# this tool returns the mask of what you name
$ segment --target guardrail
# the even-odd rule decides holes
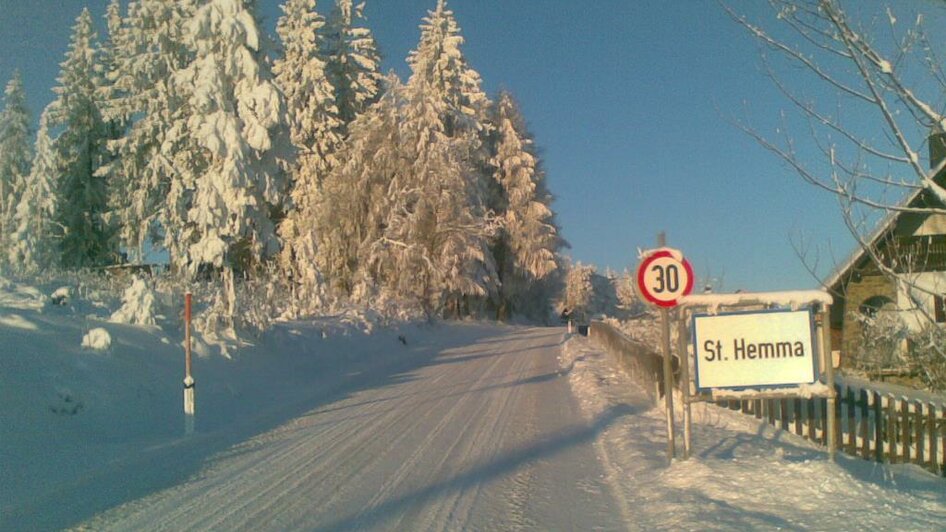
[[[927,393],[902,387],[836,375],[837,405],[834,424],[839,451],[868,460],[893,463],[911,463],[942,476],[946,476],[946,396]],[[777,428],[794,433],[820,445],[827,445],[827,400],[823,398],[748,399],[717,401],[718,405],[753,416]],[[605,322],[593,321],[589,329],[589,337],[608,352],[648,394],[656,403],[663,395],[662,358],[649,346],[633,341]],[[679,387],[678,358],[673,358],[674,386]]]
[[[594,341],[603,347],[648,394],[656,403],[664,395],[662,357],[654,351],[652,347],[632,340],[613,327],[601,321],[592,321],[589,326],[588,336]],[[675,387],[679,385],[678,361],[676,357],[672,359]]]

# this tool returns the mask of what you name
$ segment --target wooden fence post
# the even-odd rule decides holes
[[[856,416],[857,408],[855,394],[853,389],[849,385],[846,390],[847,425],[848,435],[847,443],[848,453],[854,456],[857,456],[857,431]]]
[[[870,443],[869,439],[870,419],[870,414],[868,402],[868,391],[862,388],[859,393],[859,404],[861,424],[859,430],[861,438],[861,456],[865,459],[870,460]]]
[[[875,460],[878,462],[884,462],[884,421],[882,401],[882,397],[880,393],[875,391],[872,395],[873,399],[874,425],[874,446]]]
[[[888,404],[887,411],[888,417],[887,430],[886,435],[888,439],[888,461],[891,463],[896,463],[899,456],[897,445],[898,430],[897,419],[896,402],[893,396],[887,396]]]
[[[938,465],[938,454],[939,450],[937,444],[937,438],[936,407],[934,404],[930,404],[927,413],[927,426],[930,437],[930,469],[936,474],[940,473]]]
[[[794,430],[795,434],[801,436],[803,435],[803,425],[802,406],[802,402],[800,398],[795,398],[793,401],[793,406]]]

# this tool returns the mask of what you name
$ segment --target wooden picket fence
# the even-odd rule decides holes
[[[838,398],[835,423],[838,449],[849,455],[879,462],[900,463],[913,463],[941,476],[946,475],[946,400],[908,389],[850,379],[839,378],[835,386]],[[722,405],[766,421],[771,425],[825,446],[827,432],[826,399],[769,399],[755,400],[724,401]]]
[[[868,460],[893,463],[913,463],[940,476],[946,476],[946,397],[930,394],[892,385],[839,376],[836,380],[837,403],[835,428],[839,451]],[[822,398],[754,399],[723,401],[718,404],[765,421],[774,427],[794,433],[820,445],[827,445],[827,399]],[[662,369],[659,355],[651,348],[629,339],[616,329],[603,322],[592,322],[589,332],[591,339],[606,349],[655,400],[662,395]],[[679,374],[674,364],[675,386],[679,386]]]

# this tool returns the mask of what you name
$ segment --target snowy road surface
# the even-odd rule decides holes
[[[458,529],[558,529],[581,530],[626,528],[627,515],[596,455],[594,440],[601,431],[635,413],[635,407],[624,404],[586,422],[570,389],[566,370],[560,368],[558,359],[563,339],[562,329],[535,328],[525,329],[488,327],[468,345],[444,350],[412,370],[365,385],[359,391],[310,411],[277,428],[231,448],[205,463],[201,471],[185,482],[106,511],[84,524],[88,529],[153,530],[214,529],[310,529],[323,530],[382,529],[425,530]]]

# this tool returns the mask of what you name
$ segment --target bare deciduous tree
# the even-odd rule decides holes
[[[779,126],[773,136],[742,120],[736,123],[766,149],[776,155],[807,182],[836,196],[846,226],[880,273],[892,280],[912,303],[911,312],[923,317],[913,342],[923,354],[912,361],[929,387],[946,387],[942,369],[946,366],[946,336],[936,322],[935,313],[927,301],[944,290],[919,281],[916,266],[930,255],[914,246],[898,246],[896,240],[875,228],[896,216],[946,218],[946,157],[929,157],[928,153],[946,153],[946,82],[939,42],[931,28],[941,24],[946,14],[946,3],[920,2],[909,8],[898,2],[881,8],[840,0],[768,0],[769,16],[750,18],[726,2],[722,8],[761,45],[763,63],[768,75],[796,113],[781,113]],[[798,137],[798,116],[808,130]]]

